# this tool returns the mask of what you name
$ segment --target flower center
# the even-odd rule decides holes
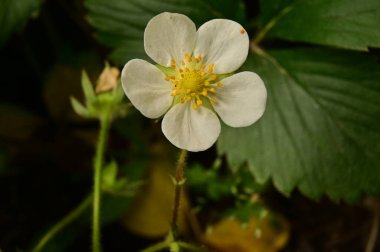
[[[214,64],[205,65],[201,63],[202,58],[200,55],[195,57],[194,55],[191,56],[186,53],[183,60],[178,65],[173,58],[171,64],[172,72],[166,76],[165,80],[173,83],[171,96],[177,97],[178,101],[182,103],[188,102],[191,103],[193,108],[195,109],[204,104],[205,101],[209,101],[212,103],[216,103],[215,93],[217,92],[217,88],[224,86],[218,81],[218,75],[214,74],[213,73]]]

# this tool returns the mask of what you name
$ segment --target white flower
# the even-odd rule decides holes
[[[263,82],[258,75],[252,72],[243,72],[232,75],[226,75],[236,70],[244,63],[248,54],[249,46],[249,39],[247,33],[241,25],[233,21],[224,19],[216,19],[206,22],[197,31],[194,23],[185,15],[173,13],[161,13],[150,20],[145,30],[144,37],[144,47],[148,56],[156,62],[157,66],[140,59],[132,59],[123,67],[121,80],[124,90],[133,105],[145,116],[151,118],[158,118],[164,115],[162,123],[162,131],[169,141],[179,148],[194,152],[205,150],[212,146],[220,134],[221,126],[217,115],[228,125],[234,127],[243,127],[248,126],[257,121],[262,115],[265,109],[267,93]]]

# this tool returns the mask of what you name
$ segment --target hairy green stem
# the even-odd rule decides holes
[[[80,205],[78,206],[67,215],[60,221],[53,226],[40,240],[37,244],[32,250],[32,252],[37,252],[41,251],[50,240],[58,233],[68,225],[76,219],[91,205],[93,195],[89,195],[86,199],[82,201]]]
[[[185,180],[184,175],[184,169],[186,164],[187,152],[186,150],[181,150],[180,153],[179,158],[177,162],[176,168],[175,179],[175,183],[174,202],[172,216],[171,226],[174,238],[174,240],[176,240],[178,229],[177,223],[178,219],[180,204],[182,187]]]
[[[101,241],[100,243],[101,236],[101,232],[100,228],[101,228],[100,218],[101,198],[101,188],[102,170],[104,155],[105,144],[106,144],[109,132],[110,120],[108,116],[103,116],[100,120],[100,129],[95,158],[94,161],[94,177],[93,210],[92,237],[92,252],[101,252]]]

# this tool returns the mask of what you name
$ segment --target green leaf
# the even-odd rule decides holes
[[[117,64],[122,65],[129,60],[135,58],[147,59],[143,45],[143,35],[145,27],[149,20],[154,16],[162,12],[175,12],[184,14],[189,16],[198,26],[208,20],[215,18],[229,18],[244,24],[244,6],[242,0],[170,0],[166,1],[146,0],[86,0],[86,5],[89,11],[88,20],[97,30],[96,37],[102,44],[113,48],[110,58]]]
[[[268,93],[267,109],[262,119],[249,127],[235,129],[225,126],[218,142],[219,153],[226,153],[230,165],[236,166],[247,160],[250,168],[258,181],[262,183],[272,178],[274,184],[282,193],[289,194],[296,186],[308,197],[319,198],[323,192],[335,200],[343,199],[347,201],[357,200],[361,193],[373,194],[380,193],[380,67],[375,58],[366,54],[328,49],[306,49],[274,50],[267,54],[257,49],[258,55],[250,55],[244,69],[257,72],[264,80]]]
[[[376,47],[380,47],[380,31],[379,27],[380,21],[380,1],[376,0],[368,0],[364,1],[358,0],[311,0],[307,1],[299,0],[261,0],[262,18],[265,27],[264,30],[268,29],[268,36],[294,41],[300,41],[339,47],[350,49],[367,51],[369,46]]]
[[[6,41],[11,35],[14,32],[21,30],[29,18],[37,15],[41,1],[37,0],[2,0],[0,3],[0,47],[2,47]]]

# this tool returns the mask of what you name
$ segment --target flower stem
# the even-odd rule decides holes
[[[40,240],[37,244],[31,251],[33,252],[37,252],[41,251],[50,240],[58,233],[73,221],[79,217],[91,204],[93,195],[89,195],[86,199],[82,201],[80,205],[78,206],[67,215],[61,220],[52,227]]]
[[[184,169],[186,164],[187,152],[186,150],[181,150],[179,156],[179,158],[176,165],[175,178],[174,204],[172,215],[171,227],[172,229],[174,240],[176,240],[178,229],[177,223],[178,219],[180,205],[181,195],[182,188],[185,180],[184,173]]]
[[[101,196],[101,187],[102,171],[104,152],[106,142],[108,137],[110,124],[110,119],[107,115],[100,118],[100,129],[95,158],[94,161],[94,181],[93,208],[93,212],[92,235],[92,252],[101,252],[100,233],[101,233],[100,228],[101,224],[100,223],[100,218]]]

